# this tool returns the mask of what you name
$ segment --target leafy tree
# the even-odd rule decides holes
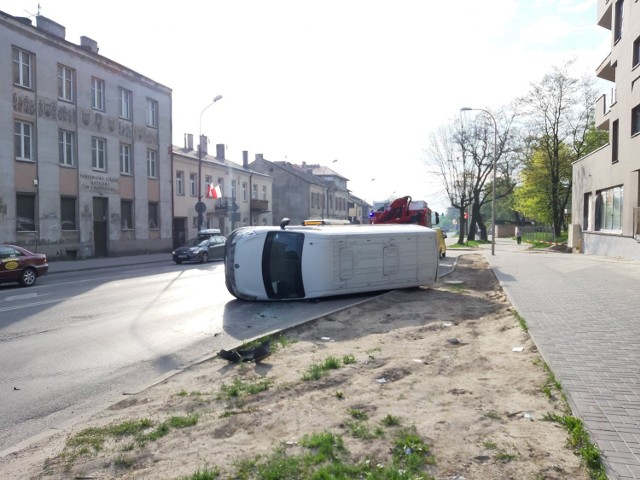
[[[571,198],[572,180],[571,164],[580,158],[602,145],[603,136],[593,130],[595,104],[598,93],[590,76],[581,79],[571,76],[569,72],[573,62],[569,62],[562,67],[554,67],[540,82],[533,84],[531,90],[523,100],[523,104],[526,110],[527,124],[530,134],[527,140],[529,147],[525,163],[522,191],[518,193],[517,205],[530,213],[526,215],[535,218],[547,218],[553,226],[555,235],[560,235],[564,221],[564,211]],[[533,207],[542,209],[534,213]]]

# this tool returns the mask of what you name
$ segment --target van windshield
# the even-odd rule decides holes
[[[272,299],[295,298],[303,298],[305,295],[301,268],[302,250],[304,242],[304,234],[282,230],[268,233],[263,251],[262,264],[263,278],[267,296]]]

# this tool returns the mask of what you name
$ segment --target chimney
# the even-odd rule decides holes
[[[248,168],[248,151],[244,151],[242,152],[243,162],[243,168]]]
[[[205,135],[201,135],[200,138],[199,150],[204,158],[208,153],[207,144],[208,146],[208,139]]]
[[[193,134],[185,134],[184,136],[185,140],[185,144],[184,148],[189,151],[192,151],[193,149]]]
[[[225,145],[223,144],[216,144],[216,159],[220,160],[224,160],[225,158]]]
[[[41,15],[36,15],[36,25],[38,29],[44,32],[65,40],[66,31],[65,27]]]
[[[258,161],[262,161],[264,160],[263,155],[264,154],[255,154],[255,160]]]
[[[97,54],[99,49],[96,41],[90,38],[85,36],[81,36],[80,38],[81,42],[80,47],[84,49],[93,53]]]

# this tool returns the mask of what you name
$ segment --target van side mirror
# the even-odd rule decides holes
[[[280,228],[284,230],[286,226],[290,223],[290,219],[285,217],[286,218],[283,218],[280,224]]]

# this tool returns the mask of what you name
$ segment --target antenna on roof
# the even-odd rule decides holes
[[[41,7],[39,3],[38,4],[37,6],[38,10],[38,17],[40,14]]]

